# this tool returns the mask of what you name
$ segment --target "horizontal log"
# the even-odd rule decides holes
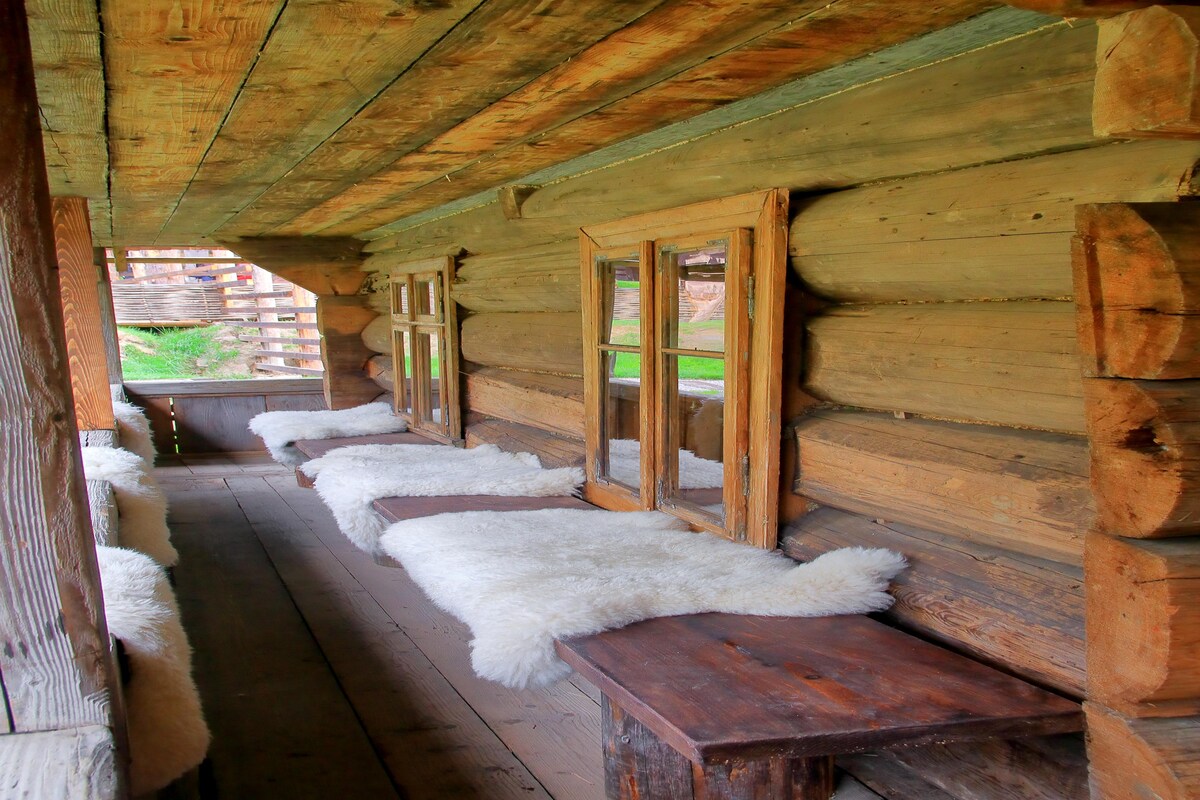
[[[1016,302],[835,308],[808,321],[809,362],[804,389],[822,400],[870,409],[904,411],[939,418],[1081,433],[1085,426],[1073,304],[1057,302],[1021,303]]]
[[[294,321],[290,322],[242,321],[228,320],[223,323],[231,326],[248,328],[269,329],[310,330],[317,330],[317,323],[298,322]]]
[[[393,350],[393,339],[390,313],[378,316],[363,329],[361,336],[364,345],[370,350],[376,353],[391,354]]]
[[[1152,4],[1154,0],[1011,0],[1006,4],[1039,12],[1045,14],[1066,17],[1080,17],[1091,16],[1102,17],[1114,15],[1142,8]]]
[[[856,303],[1069,297],[1074,292],[1069,254],[1077,204],[1104,201],[1166,201],[1197,192],[1189,177],[1200,156],[1200,142],[1155,142],[1112,145],[876,184],[799,201],[790,236],[791,266],[814,293],[842,302]]]
[[[1101,529],[1110,534],[1139,538],[1200,535],[1200,381],[1141,381],[1097,378],[1084,380],[1091,440],[1092,482]]]
[[[463,322],[461,336],[461,351],[464,358],[481,365],[569,375],[582,375],[583,367],[582,338],[582,321],[579,313],[565,312],[541,313],[488,313],[472,315]]]
[[[1132,719],[1124,717],[1096,703],[1085,703],[1091,778],[1096,797],[1106,800],[1193,800],[1200,795],[1200,718],[1162,719]]]
[[[325,371],[320,368],[310,368],[294,366],[259,363],[254,365],[257,370],[267,372],[318,377],[325,375]],[[362,402],[368,402],[367,399]]]
[[[363,343],[361,336],[363,329],[378,316],[367,305],[365,296],[359,295],[340,296],[328,295],[317,298],[317,323],[321,336],[321,359],[324,370],[323,375],[327,407],[332,410],[354,407],[368,402],[378,394],[379,387],[364,374],[363,369],[367,360],[373,354]]]
[[[885,616],[908,628],[1018,675],[1081,698],[1085,691],[1083,581],[1078,570],[961,539],[894,523],[883,524],[830,508],[821,508],[809,514],[784,530],[780,546],[791,557],[807,560],[834,549],[849,546],[889,548],[905,554],[911,565],[891,583],[896,603]]]
[[[393,358],[389,355],[378,354],[369,358],[364,368],[364,373],[384,391],[393,391],[395,384],[395,380]]]
[[[305,379],[275,378],[260,378],[250,381],[241,379],[223,380],[145,380],[124,382],[124,388],[138,406],[145,406],[144,400],[182,396],[219,396],[260,395],[264,396],[302,394],[318,394],[322,392],[322,382]]]
[[[531,373],[486,367],[470,370],[466,376],[466,409],[494,418],[516,422],[582,440],[584,432],[583,383],[579,378]]]
[[[363,242],[347,237],[313,237],[266,237],[246,238],[228,244],[229,248],[261,267],[293,283],[319,295],[351,296],[357,293],[366,276],[359,270],[364,258],[361,254]]]
[[[1089,589],[1087,607],[1089,698],[1129,716],[1176,716],[1200,714],[1200,539],[1148,541],[1118,538],[1097,532],[1088,535],[1086,565]]]
[[[1088,481],[1087,439],[1044,432],[959,424],[863,412],[819,411],[795,423],[800,463],[794,491],[822,504],[971,539],[1072,564],[1082,564],[1084,534],[1091,526],[1095,512]]]
[[[469,418],[465,431],[466,447],[472,447],[482,444],[494,444],[507,452],[530,452],[536,454],[545,468],[572,466],[582,467],[584,460],[584,442],[580,439],[566,437],[514,422],[492,419],[475,414]]]
[[[1077,213],[1078,232],[1073,247],[1080,345],[1085,375],[1150,379],[1200,378],[1200,205],[1189,203],[1106,203],[1080,206]]]
[[[319,345],[320,338],[278,337],[259,336],[245,335],[239,335],[237,340],[247,342],[260,343],[270,345],[286,345],[315,346]]]
[[[465,258],[461,260],[451,294],[454,300],[467,309],[479,312],[561,312],[580,311],[579,242],[573,240],[502,253]]]
[[[259,358],[280,358],[294,360],[320,362],[320,358],[319,354],[313,353],[306,353],[295,351],[289,351],[268,349],[252,351],[252,355]]]
[[[1200,9],[1181,4],[1173,7],[1160,6],[1141,9],[1101,23],[1099,27],[1098,60],[1093,116],[1094,128],[1098,136],[1196,138],[1200,132]]]
[[[791,108],[599,169],[592,169],[538,189],[523,203],[521,220],[507,221],[497,203],[415,225],[373,241],[367,249],[374,253],[394,249],[414,256],[455,252],[492,253],[570,238],[578,227],[775,185],[811,192],[1095,145],[1090,121],[1097,34],[1093,23],[1049,27],[915,69],[893,67],[894,75],[833,92],[819,89]],[[391,226],[374,233],[391,233]]]

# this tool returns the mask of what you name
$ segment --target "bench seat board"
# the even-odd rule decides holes
[[[472,511],[521,511],[560,508],[595,510],[594,506],[581,499],[570,496],[529,497],[521,496],[459,495],[421,497],[415,496],[382,498],[373,502],[373,509],[390,522],[394,522],[439,514]]]
[[[295,448],[309,458],[313,459],[318,458],[337,448],[355,445],[394,445],[398,444],[441,445],[442,443],[412,432],[394,433],[330,438],[326,439],[298,440],[294,442]]]
[[[795,618],[702,614],[653,619],[620,629],[557,643],[560,657],[673,748],[697,764],[780,757],[808,757],[959,740],[1020,737],[1079,731],[1083,718],[1078,704],[863,616]]]

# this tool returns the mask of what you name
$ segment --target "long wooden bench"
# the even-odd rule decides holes
[[[308,440],[298,440],[294,442],[295,448],[310,459],[318,458],[337,448],[355,445],[388,445],[405,444],[443,446],[438,442],[412,432],[395,433]],[[304,488],[313,488],[313,480],[298,469],[296,469],[297,484]]]
[[[778,798],[826,800],[833,795],[833,756],[870,750],[997,738],[1005,739],[1080,731],[1083,723],[1080,705],[866,617],[788,618],[701,614],[653,619],[616,630],[556,643],[560,656],[602,691],[607,797],[646,800],[736,800]]]

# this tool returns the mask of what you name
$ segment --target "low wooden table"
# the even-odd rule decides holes
[[[869,750],[955,741],[1047,735],[1082,730],[1080,705],[863,616],[792,618],[702,614],[654,619],[612,631],[556,643],[559,655],[602,691],[607,797],[633,800],[746,799],[828,800],[833,790],[833,756]]]

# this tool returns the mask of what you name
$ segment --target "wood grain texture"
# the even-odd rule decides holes
[[[1195,138],[1200,135],[1200,82],[1196,74],[1200,63],[1200,9],[1181,4],[1177,6],[1141,8],[1100,23],[1097,56],[1096,90],[1093,111],[1094,128],[1098,136]]]
[[[910,412],[939,418],[1081,433],[1085,430],[1082,383],[1079,375],[1074,306],[1063,302],[1023,303],[1015,302],[834,308],[808,321],[808,360],[804,390],[826,401],[866,408]]]
[[[362,341],[361,332],[377,315],[367,306],[366,297],[361,295],[341,296],[325,295],[317,298],[317,322],[321,340],[320,346],[326,404],[329,409],[339,409],[357,406],[372,401],[380,389],[364,372],[364,365],[373,354]]]
[[[410,497],[389,497],[376,500],[372,503],[373,509],[390,522],[398,521],[446,513],[459,513],[469,511],[491,511],[498,512],[536,510],[551,508],[564,508],[584,510],[595,510],[594,506],[576,497],[570,496],[533,497],[520,496],[512,497],[481,495],[456,495],[452,496]]]
[[[1073,264],[1076,287],[1080,350],[1086,376],[1155,379],[1200,378],[1200,246],[1196,242],[1200,227],[1200,210],[1188,203],[1110,203],[1082,205],[1078,208]]]
[[[772,758],[795,758],[855,752],[873,748],[1068,732],[1082,729],[1082,715],[1078,705],[863,616],[801,618],[700,614],[651,619],[594,635],[557,641],[557,653],[606,695],[693,763],[705,765]]]
[[[531,452],[538,456],[543,467],[554,468],[569,466],[582,466],[584,462],[584,442],[580,439],[561,436],[514,422],[492,419],[478,415],[471,415],[465,427],[465,439],[467,448],[480,444],[494,444],[509,452]]]
[[[1118,538],[1095,532],[1088,535],[1086,569],[1088,585],[1087,614],[1089,681],[1089,699],[1127,715],[1137,717],[1187,716],[1200,714],[1200,549],[1194,540],[1143,541]]]
[[[4,791],[14,798],[70,798],[74,800],[116,800],[123,796],[115,779],[117,755],[112,732],[105,726],[88,726],[54,731],[37,732],[0,736],[0,775],[4,775]]]
[[[52,202],[52,213],[67,355],[77,423],[81,430],[111,429],[115,425],[109,379],[109,369],[102,322],[100,289],[88,221],[88,202],[82,197],[55,197]]]
[[[336,131],[281,180],[241,211],[225,229],[239,235],[260,235],[269,231],[289,235],[316,231],[317,223],[337,214],[337,195],[391,164],[399,156],[425,144],[460,121],[475,114],[656,6],[658,0],[582,0],[567,8],[549,0],[494,0],[480,5],[477,10],[426,50],[418,61],[389,84],[364,109]],[[317,203],[332,197],[331,203]]]
[[[470,370],[466,373],[466,410],[576,438],[583,438],[584,431],[583,383],[577,378],[484,367]]]
[[[1168,720],[1141,720],[1125,718],[1096,703],[1086,703],[1091,780],[1095,797],[1107,800],[1189,800],[1200,794],[1200,720],[1194,717]]]
[[[877,523],[857,515],[826,508],[810,513],[786,529],[781,536],[781,549],[794,558],[809,560],[833,549],[849,546],[890,548],[906,555],[911,566],[892,581],[892,592],[897,602],[884,616],[904,627],[1018,675],[1079,698],[1085,694],[1084,588],[1082,572],[1062,565],[896,523]]]
[[[262,443],[247,427],[248,420],[266,411],[265,397],[261,395],[219,397],[174,397],[172,403],[172,408],[176,440],[180,453],[206,453],[255,451],[263,449]]]
[[[1154,4],[1149,0],[1012,0],[1008,5],[1029,9],[1046,14],[1071,18],[1078,17],[1105,17],[1147,7]]]
[[[578,242],[571,241],[462,259],[451,292],[453,299],[466,309],[476,312],[571,312],[580,310],[580,278],[578,266]],[[369,257],[364,268],[381,259],[382,254]]]
[[[209,234],[270,187],[367,106],[393,82],[420,60],[427,50],[482,5],[480,0],[452,0],[442,3],[398,5],[390,0],[355,0],[333,3],[322,0],[302,0],[285,5],[246,81],[162,234],[178,241],[188,241],[197,233]]]
[[[605,786],[606,797],[615,800],[642,800],[646,798],[679,798],[686,800],[693,798],[692,765],[685,757],[665,743],[635,718],[606,696],[602,700],[602,725],[604,746]]]
[[[1096,34],[1093,24],[1057,26],[809,102],[790,109],[544,186],[522,205],[522,220],[507,221],[497,203],[411,226],[371,243],[371,252],[395,248],[417,254],[463,248],[471,254],[490,253],[568,238],[580,226],[770,186],[816,191],[1095,144],[1090,117]],[[646,175],[655,175],[654,192],[646,191]],[[939,120],[931,132],[929,119]]]
[[[954,22],[986,9],[989,3],[967,0],[938,6],[902,8],[881,1],[829,5],[809,0],[799,3],[724,3],[717,6],[685,0],[663,4],[644,16],[390,166],[339,199],[346,201],[334,230],[358,232],[519,177],[609,144],[715,108]]]
[[[29,732],[112,724],[107,694],[115,685],[88,515],[67,367],[48,192],[42,152],[33,71],[23,4],[12,0],[0,1],[0,139],[9,144],[0,149],[0,383],[5,387],[0,408],[0,461],[4,495],[0,507],[0,551],[0,678],[12,731]]]
[[[1189,142],[1142,142],[1085,149],[913,178],[800,199],[790,235],[791,264],[809,289],[823,297],[850,303],[1058,298],[1072,296],[1073,288],[1069,254],[1077,204],[1104,201],[1166,201],[1196,193],[1190,177],[1200,156],[1200,144]]]
[[[99,243],[109,244],[111,240],[111,206],[108,195],[108,152],[105,127],[105,79],[101,48],[101,31],[95,3],[88,0],[30,0],[25,4],[28,17],[49,187],[53,196],[79,196],[88,198],[93,231]]]
[[[541,313],[493,313],[475,314],[463,320],[461,334],[461,351],[464,359],[481,365],[564,375],[581,375],[583,371],[582,338],[582,321],[579,313],[565,312]]]
[[[93,535],[96,545],[103,546],[119,547],[118,513],[115,496],[112,486],[108,481],[88,480],[86,486]]]
[[[284,4],[281,0],[198,0],[184,8],[168,0],[129,4],[115,0],[102,0],[99,7],[104,26],[108,145],[110,158],[114,240],[121,242],[154,244],[205,155],[257,58]]]
[[[1072,564],[1082,565],[1084,535],[1096,516],[1088,478],[1088,448],[1086,438],[989,426],[965,425],[863,412],[818,411],[794,424],[800,459],[794,491],[822,504]]]
[[[1092,458],[1092,483],[1101,529],[1112,535],[1148,538],[1194,535],[1200,531],[1200,381],[1143,381],[1108,379],[1088,379],[1084,380]]]
[[[343,237],[273,237],[241,239],[226,245],[242,257],[318,295],[353,295],[358,292],[366,276],[359,271],[363,260],[361,242]]]

